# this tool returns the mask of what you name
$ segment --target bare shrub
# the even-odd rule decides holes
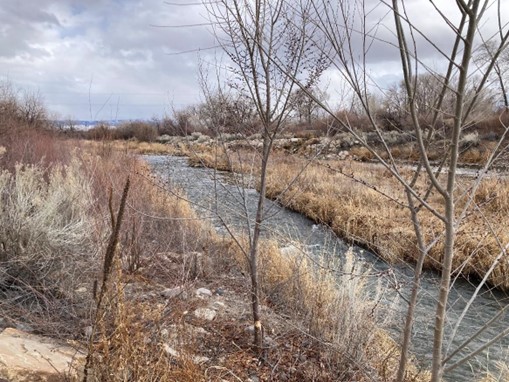
[[[153,302],[134,301],[127,299],[124,294],[125,285],[122,281],[123,277],[119,261],[114,261],[113,270],[103,302],[104,307],[100,311],[94,324],[94,333],[96,340],[90,343],[86,381],[176,381],[189,382],[203,380],[203,371],[183,350],[180,357],[172,357],[165,349],[161,332],[168,312],[164,304],[158,304],[154,306]]]
[[[91,129],[85,132],[84,136],[88,139],[99,140],[109,140],[113,138],[113,131],[108,125],[101,123],[91,128]]]
[[[135,139],[142,142],[153,142],[158,136],[158,132],[156,126],[150,123],[141,121],[135,121],[131,122],[127,122],[116,128],[112,130],[112,136],[116,139]]]
[[[5,301],[15,301],[15,305],[29,307],[32,313],[40,313],[56,308],[53,304],[55,300],[72,302],[76,295],[74,291],[89,277],[94,268],[95,247],[90,234],[93,224],[89,214],[89,209],[93,201],[89,179],[83,176],[78,158],[74,158],[68,166],[56,165],[47,174],[40,165],[17,165],[13,174],[5,170],[0,176],[0,235],[2,239],[0,247],[0,292]]]
[[[38,129],[45,129],[49,127],[46,110],[43,101],[42,96],[38,93],[23,91],[14,87],[10,82],[2,81],[0,84],[0,136],[9,133],[9,129],[14,126],[19,127],[21,126]]]

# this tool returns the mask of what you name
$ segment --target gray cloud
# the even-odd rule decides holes
[[[0,12],[0,75],[23,88],[40,91],[49,107],[63,117],[72,116],[79,118],[147,118],[165,113],[171,101],[177,108],[200,101],[197,81],[198,57],[211,61],[218,52],[206,51],[177,55],[172,53],[210,47],[216,44],[208,26],[174,28],[170,26],[206,23],[206,9],[202,6],[177,6],[166,4],[161,0],[70,0],[66,1],[54,0],[3,0]],[[399,52],[384,41],[394,42],[393,21],[382,2],[373,0],[367,4],[372,7],[368,21],[380,40],[373,44],[368,57],[372,77],[384,83],[399,76]],[[429,6],[429,2],[421,0],[406,0],[407,12],[417,23],[420,29],[442,49],[449,49],[452,40],[450,30]],[[417,36],[420,57],[431,65],[439,66],[442,59],[434,47]],[[452,1],[442,5],[447,14],[453,14],[449,8],[456,6]],[[186,0],[174,0],[183,4],[190,3]],[[494,24],[492,19],[485,26],[490,27]]]
[[[197,71],[197,54],[172,56],[167,54],[187,50],[191,50],[213,45],[213,39],[206,28],[162,28],[158,26],[204,23],[202,15],[204,11],[201,7],[172,7],[159,0],[135,1],[108,1],[102,0],[65,2],[54,0],[45,0],[20,2],[7,0],[0,11],[0,73],[15,85],[29,90],[40,91],[50,109],[54,110],[64,117],[109,119],[116,116],[120,118],[148,118],[154,115],[162,115],[172,101],[177,107],[197,102],[200,98],[196,81]]]

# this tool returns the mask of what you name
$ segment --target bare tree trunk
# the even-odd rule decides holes
[[[268,162],[271,149],[271,138],[266,134],[264,134],[262,159],[260,179],[260,188],[252,241],[250,248],[251,294],[253,320],[254,322],[254,344],[257,351],[261,352],[263,344],[263,329],[261,321],[258,273],[258,257],[259,241],[262,225],[264,218],[264,211],[266,191],[266,182]]]
[[[416,209],[413,201],[413,197],[407,190],[407,198],[411,214],[411,218],[415,233],[416,233],[419,253],[419,257],[415,266],[412,285],[412,290],[408,308],[405,320],[405,324],[403,332],[403,341],[401,347],[401,355],[396,380],[398,382],[403,382],[405,378],[407,364],[415,315],[415,309],[417,305],[417,300],[424,261],[428,253],[422,234],[422,230],[418,218]]]
[[[445,241],[442,265],[442,271],[438,301],[435,322],[433,356],[432,365],[432,382],[439,382],[443,374],[443,349],[444,333],[447,311],[447,305],[449,293],[456,232],[455,215],[455,202],[454,191],[456,184],[456,172],[458,163],[459,149],[459,142],[463,119],[464,103],[465,93],[468,76],[468,68],[472,58],[472,53],[475,34],[477,27],[479,9],[481,1],[479,0],[469,1],[470,8],[466,5],[463,11],[467,13],[469,19],[468,24],[468,29],[464,41],[464,48],[462,60],[459,69],[459,76],[456,97],[456,104],[454,120],[454,126],[451,138],[450,159],[449,170],[447,182],[447,192],[444,197],[445,211]]]
[[[284,73],[289,72],[295,75],[303,76],[307,85],[311,87],[325,68],[320,57],[314,57],[314,43],[311,33],[306,31],[310,28],[307,12],[300,13],[285,0],[264,1],[226,0],[219,0],[206,3],[209,14],[223,34],[216,34],[217,39],[231,60],[231,86],[240,94],[244,95],[252,101],[260,124],[263,143],[260,172],[260,191],[252,235],[250,237],[248,261],[250,265],[251,291],[251,299],[254,327],[254,343],[258,350],[262,350],[263,340],[263,331],[260,308],[260,289],[258,274],[259,241],[264,218],[267,170],[274,137],[284,129],[286,119],[290,112],[290,98],[295,83]],[[283,58],[283,70],[273,64],[272,57],[279,55]],[[307,0],[298,5],[311,7]],[[249,220],[247,224],[250,229]]]

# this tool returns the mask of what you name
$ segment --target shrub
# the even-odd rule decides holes
[[[147,142],[151,142],[155,141],[158,136],[158,132],[156,126],[150,123],[141,121],[135,121],[129,122],[123,124],[112,131],[112,136],[116,139],[121,139],[126,140],[134,138],[140,141]]]
[[[113,138],[113,133],[112,129],[107,125],[102,123],[93,127],[84,133],[85,138],[95,140],[109,140]]]
[[[48,172],[40,165],[17,165],[14,172],[3,171],[0,176],[0,296],[8,301],[15,300],[17,305],[30,306],[30,312],[41,313],[56,307],[51,303],[57,300],[72,302],[75,298],[75,290],[93,269],[94,247],[90,233],[93,224],[87,212],[93,201],[89,181],[83,176],[79,160],[75,157],[68,166],[56,165]]]

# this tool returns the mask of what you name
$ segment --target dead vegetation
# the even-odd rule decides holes
[[[4,326],[11,326],[84,344],[91,338],[89,356],[92,360],[88,380],[197,381],[246,380],[255,374],[261,380],[312,381],[393,379],[397,348],[378,327],[373,314],[373,303],[364,295],[362,271],[354,277],[344,274],[340,265],[329,263],[316,267],[302,251],[283,254],[275,243],[263,243],[260,272],[263,287],[262,302],[265,315],[269,317],[265,329],[273,341],[268,343],[262,363],[254,354],[246,328],[249,321],[249,296],[245,286],[246,263],[234,242],[217,237],[204,222],[200,221],[187,203],[179,197],[168,193],[138,158],[105,142],[88,146],[69,140],[58,140],[48,132],[48,138],[58,150],[44,160],[36,160],[37,150],[27,149],[34,153],[26,163],[15,151],[20,143],[7,146],[0,151],[2,157],[0,230],[2,243],[0,301]],[[225,305],[232,308],[212,322],[199,321],[189,313],[205,304],[200,298],[162,297],[160,291],[177,286],[190,291],[199,286],[226,290]],[[101,266],[115,216],[127,176],[131,183],[111,270],[100,309],[96,305],[103,270]],[[173,353],[165,346],[168,335],[178,337],[178,354]],[[202,338],[197,336],[195,328],[201,327],[212,335]],[[25,131],[35,142],[42,132],[29,129]],[[422,377],[413,370],[408,376],[408,381]],[[207,356],[208,361],[193,359],[193,355]],[[8,137],[14,144],[17,137]]]
[[[395,179],[379,165],[351,160],[319,160],[311,161],[299,155],[290,156],[280,153],[275,155],[269,169],[267,196],[281,203],[287,207],[303,214],[315,221],[329,226],[341,237],[371,250],[390,262],[415,261],[418,253],[413,228],[408,223],[410,218],[405,196]],[[508,179],[491,176],[483,179],[473,198],[475,203],[466,211],[466,216],[458,230],[453,271],[466,277],[483,278],[501,251],[500,245],[509,239],[504,228],[504,221],[509,205],[507,198],[509,183]],[[207,146],[193,145],[181,152],[190,156],[190,164],[211,167],[227,171],[256,172],[256,165],[247,167],[258,160],[256,152],[249,150],[226,151],[222,148],[215,149]],[[423,210],[421,214],[427,240],[438,237],[438,242],[434,245],[425,261],[425,267],[439,269],[443,227],[431,213]],[[505,262],[498,262],[488,279],[490,284],[502,289],[509,288],[508,270]],[[476,176],[462,176],[457,189],[459,212],[471,195],[470,189],[476,180]],[[430,198],[431,205],[441,211],[442,207],[438,197],[432,194]],[[427,186],[422,176],[416,187],[419,192],[424,193]],[[406,174],[403,170],[402,175],[410,179],[412,172],[410,167]]]

